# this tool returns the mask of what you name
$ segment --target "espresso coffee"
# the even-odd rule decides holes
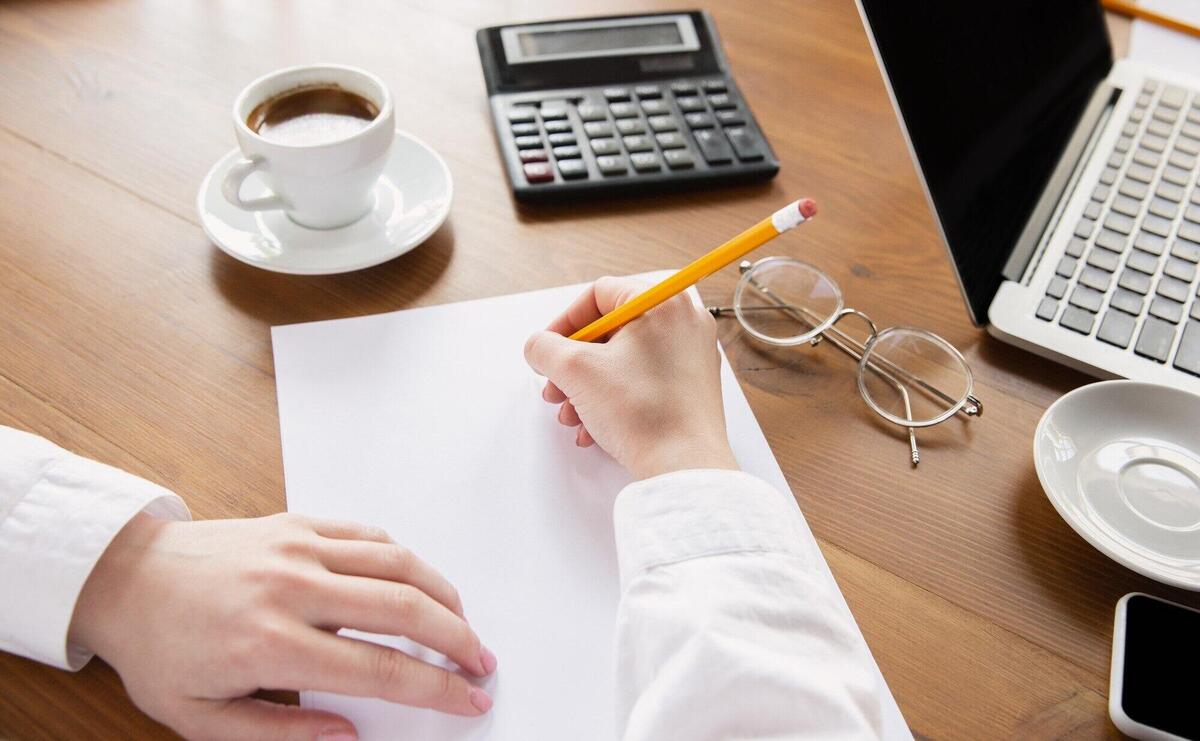
[[[290,90],[259,103],[248,116],[246,122],[250,129],[269,141],[290,145],[313,145],[338,141],[349,137],[368,126],[379,114],[378,106],[366,98],[335,85],[313,85]]]

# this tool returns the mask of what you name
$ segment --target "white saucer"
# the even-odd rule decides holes
[[[1137,572],[1164,583],[1192,590],[1200,589],[1200,396],[1168,387],[1132,381],[1106,381],[1076,389],[1053,403],[1043,416],[1034,435],[1034,463],[1043,488],[1054,507],[1079,535],[1111,558]]]
[[[242,155],[234,148],[209,171],[198,192],[197,209],[204,231],[217,247],[240,261],[269,271],[308,275],[344,273],[386,262],[418,246],[442,225],[449,212],[454,190],[450,173],[442,158],[423,142],[398,129],[385,171],[375,189],[376,205],[372,212],[353,224],[338,229],[318,230],[295,225],[282,211],[250,212],[235,207],[223,197],[220,186],[228,170]],[[246,179],[242,192],[248,199],[267,194],[267,188],[256,172]]]

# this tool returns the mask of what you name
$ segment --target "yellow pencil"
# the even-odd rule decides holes
[[[1200,28],[1180,20],[1137,5],[1123,0],[1102,0],[1102,6],[1107,10],[1130,17],[1138,18],[1149,21],[1173,30],[1200,37]]]
[[[693,262],[676,273],[574,333],[569,339],[587,342],[597,340],[692,286],[699,281],[735,261],[779,235],[811,219],[816,213],[816,204],[812,199],[806,198],[791,203]]]

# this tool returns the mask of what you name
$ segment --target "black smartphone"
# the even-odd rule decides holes
[[[1114,628],[1109,701],[1110,717],[1119,730],[1136,739],[1200,739],[1200,611],[1141,593],[1130,593],[1121,598],[1117,604]]]

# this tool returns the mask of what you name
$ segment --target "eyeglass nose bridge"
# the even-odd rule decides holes
[[[869,332],[867,339],[863,344],[864,352],[869,352],[879,334],[878,328],[872,319],[861,311],[856,309],[847,307],[838,311],[828,326],[831,328],[837,325],[841,320],[847,316],[853,315],[861,319],[868,326]],[[824,333],[820,332],[809,341],[811,346],[816,346],[821,342],[824,337]]]

